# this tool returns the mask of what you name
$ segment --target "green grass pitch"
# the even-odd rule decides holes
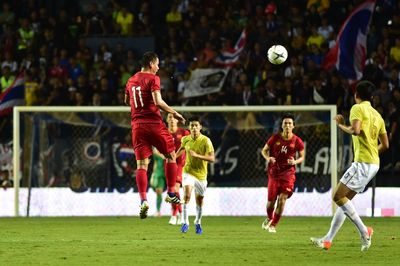
[[[329,228],[331,218],[283,217],[274,235],[261,229],[262,217],[203,217],[203,235],[195,235],[193,224],[185,235],[179,232],[180,227],[168,225],[168,217],[156,218],[150,217],[144,221],[134,217],[69,217],[65,218],[0,218],[1,231],[0,244],[0,265],[163,265],[291,265],[366,265],[400,265],[400,218],[362,218],[367,225],[373,226],[375,232],[370,250],[364,253],[360,252],[360,240],[355,227],[348,219],[339,232],[330,250],[326,251],[315,248],[310,242],[310,236],[323,236]]]

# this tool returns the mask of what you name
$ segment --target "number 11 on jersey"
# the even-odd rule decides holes
[[[136,109],[138,106],[136,94],[136,91],[138,91],[138,97],[142,108],[143,106],[144,108],[144,105],[141,92],[141,87],[139,86],[135,87],[134,85],[132,88],[133,97],[135,106]]]

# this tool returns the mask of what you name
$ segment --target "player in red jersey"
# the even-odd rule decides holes
[[[292,132],[295,126],[294,117],[292,114],[288,113],[282,117],[282,132],[271,136],[263,148],[261,153],[268,163],[268,195],[267,210],[268,218],[262,223],[262,228],[272,233],[276,232],[275,228],[279,221],[283,212],[286,200],[292,196],[295,180],[295,165],[303,162],[305,155],[303,141]],[[299,158],[295,157],[298,152]],[[276,208],[274,207],[277,200]]]
[[[180,122],[185,123],[184,117],[172,108],[162,99],[160,91],[160,79],[156,74],[159,69],[159,60],[157,55],[153,52],[146,52],[142,58],[142,69],[134,75],[127,81],[125,91],[125,103],[131,106],[131,116],[132,138],[133,147],[137,162],[136,181],[141,199],[140,218],[146,218],[149,206],[147,200],[147,192],[148,178],[147,173],[149,162],[149,158],[152,154],[152,146],[156,147],[159,152],[166,157],[165,172],[168,194],[166,201],[170,203],[180,203],[180,199],[176,196],[175,189],[177,170],[174,140],[163,122],[159,109],[171,114]]]
[[[178,127],[178,121],[172,114],[168,114],[167,117],[168,130],[174,138],[175,151],[179,150],[181,144],[181,138],[191,133],[188,130]],[[176,158],[177,168],[177,173],[176,184],[175,188],[176,194],[179,198],[179,190],[182,183],[182,170],[185,163],[185,152],[182,155]],[[180,224],[180,220],[182,211],[182,207],[181,204],[172,203],[172,214],[168,224],[175,225]]]

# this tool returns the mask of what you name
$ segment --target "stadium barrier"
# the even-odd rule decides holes
[[[68,188],[32,188],[30,206],[30,216],[137,216],[139,212],[139,195],[131,190],[122,193],[115,190],[113,192],[105,191],[101,192],[88,190],[84,192],[77,193]],[[267,187],[255,188],[227,188],[209,187],[206,194],[203,213],[207,216],[266,216],[265,208],[267,197]],[[285,216],[330,216],[330,191],[323,193],[314,191],[307,193],[294,193],[290,200],[288,200],[285,209]],[[400,188],[394,188],[376,187],[375,216],[400,216]],[[358,213],[362,216],[371,216],[371,199],[372,189],[368,188],[365,192],[354,198],[354,204]],[[7,189],[0,192],[0,201],[3,205],[0,209],[0,217],[9,217],[14,216],[13,204],[14,200],[13,189]],[[149,188],[148,199],[150,207],[149,216],[154,215],[156,210],[156,193]],[[169,216],[171,212],[170,204],[162,203],[161,212],[162,216]],[[27,200],[21,200],[19,206],[21,214],[27,212]],[[20,199],[28,198],[28,188],[20,188]],[[189,215],[195,215],[195,204],[193,200],[189,205]],[[310,201],[317,201],[321,203],[310,208]],[[233,204],[238,199],[237,203]]]

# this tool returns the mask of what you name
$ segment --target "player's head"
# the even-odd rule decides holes
[[[364,81],[360,81],[356,86],[355,91],[355,96],[356,100],[357,98],[361,100],[362,101],[371,101],[372,96],[375,89],[376,89],[375,85],[371,82],[366,80],[362,80]]]
[[[178,122],[178,121],[174,116],[172,113],[168,113],[167,117],[166,121],[167,119],[168,126],[173,126],[173,127],[177,126]]]
[[[145,70],[149,70],[151,73],[156,74],[159,69],[159,60],[157,54],[153,52],[147,52],[143,54],[142,59],[142,68]]]
[[[291,113],[286,113],[282,116],[281,125],[283,131],[291,132],[295,126],[295,124],[294,115]]]
[[[188,118],[189,124],[189,129],[191,133],[192,136],[196,136],[199,135],[202,128],[201,122],[199,117],[195,116]]]

